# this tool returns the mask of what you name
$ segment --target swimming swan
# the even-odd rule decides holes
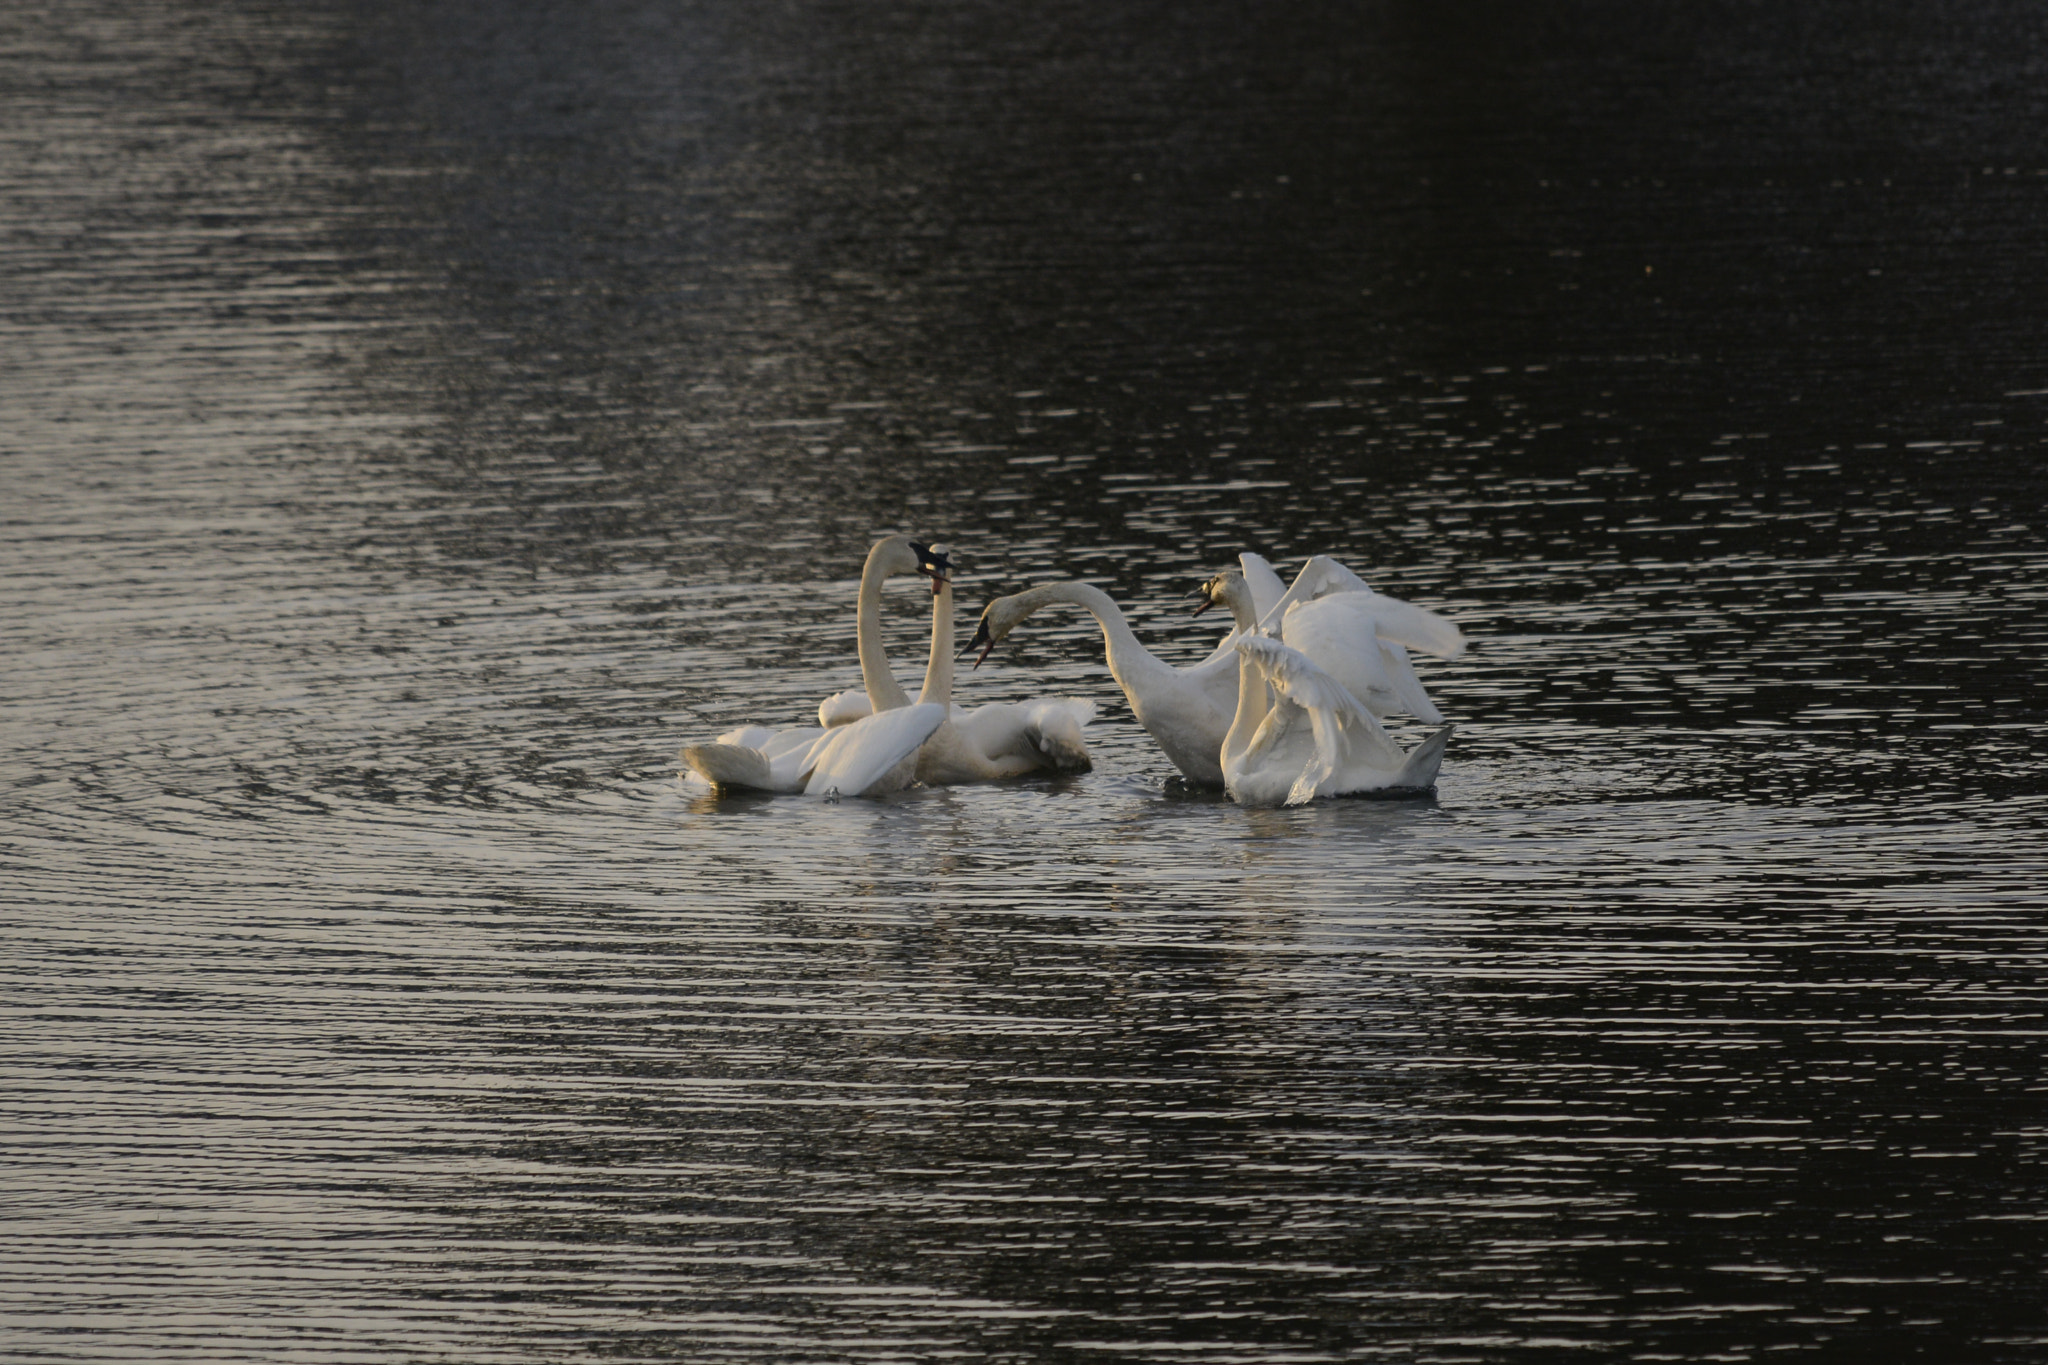
[[[999,780],[1042,769],[1070,772],[1087,771],[1092,767],[1081,729],[1093,716],[1096,704],[1087,700],[1042,698],[1020,703],[989,703],[969,711],[950,704],[954,673],[954,597],[949,576],[936,577],[931,652],[919,702],[949,707],[949,718],[925,743],[917,758],[917,780],[932,786]]]
[[[739,727],[704,745],[685,746],[680,757],[685,766],[717,786],[812,795],[880,795],[909,785],[915,778],[915,755],[947,718],[944,705],[913,706],[889,670],[880,634],[880,596],[887,577],[915,572],[938,581],[947,570],[944,556],[904,536],[889,536],[873,545],[865,562],[857,602],[857,642],[866,693],[887,699],[880,711],[814,727],[779,730],[762,726]],[[829,698],[821,707],[821,721],[836,699]]]
[[[1240,668],[1239,703],[1219,756],[1227,790],[1243,806],[1296,805],[1319,797],[1378,791],[1420,793],[1434,784],[1452,727],[1440,728],[1413,751],[1404,754],[1350,690],[1315,665],[1307,655],[1263,634],[1251,633],[1234,642]]]
[[[1436,613],[1373,591],[1346,568],[1325,556],[1316,556],[1304,567],[1294,586],[1261,612],[1248,579],[1235,571],[1219,574],[1202,585],[1196,615],[1214,604],[1226,607],[1240,633],[1260,629],[1302,653],[1343,686],[1376,717],[1405,712],[1433,725],[1444,719],[1417,679],[1405,645],[1449,659],[1463,652],[1466,640],[1457,626]]]

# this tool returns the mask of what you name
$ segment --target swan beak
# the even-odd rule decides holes
[[[910,548],[919,560],[916,572],[931,579],[933,596],[937,596],[950,575],[950,561],[948,551],[918,542],[910,542]]]
[[[985,615],[980,621],[976,632],[963,653],[968,652],[980,647],[980,653],[976,659],[973,668],[977,669],[986,659],[997,643],[991,636]]]

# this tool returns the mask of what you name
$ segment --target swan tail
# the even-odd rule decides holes
[[[862,689],[850,689],[830,695],[820,703],[818,710],[819,725],[829,730],[856,721],[873,713],[874,708],[867,692]]]
[[[881,712],[828,731],[810,752],[802,789],[807,796],[822,797],[881,795],[908,784],[915,754],[946,719],[947,707],[934,701]]]
[[[756,747],[714,741],[710,744],[686,746],[681,750],[681,759],[686,768],[717,787],[738,787],[766,791],[791,790],[795,788],[776,786],[768,758]]]
[[[1026,738],[1049,767],[1062,772],[1085,772],[1092,770],[1092,759],[1086,747],[1081,728],[1093,718],[1096,708],[1092,700],[1061,699],[1035,702],[1026,711]]]
[[[1404,789],[1426,790],[1435,784],[1448,741],[1455,727],[1447,724],[1431,735],[1409,754],[1392,786]]]

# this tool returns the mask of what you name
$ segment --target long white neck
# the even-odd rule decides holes
[[[934,596],[931,642],[927,668],[921,692],[918,698],[919,703],[934,702],[943,705],[950,705],[954,674],[954,596],[950,581],[941,581]]]
[[[1177,675],[1178,670],[1153,655],[1137,640],[1121,610],[1107,594],[1089,584],[1072,581],[1039,586],[1017,594],[1013,599],[1023,616],[1051,603],[1067,603],[1080,606],[1096,617],[1104,635],[1106,661],[1114,678],[1129,696],[1135,689],[1143,690],[1151,678]]]
[[[1220,760],[1228,774],[1233,760],[1244,755],[1254,735],[1270,708],[1269,688],[1264,670],[1249,654],[1240,651],[1238,695],[1236,710],[1222,746]]]
[[[1223,601],[1230,613],[1236,630],[1240,632],[1252,631],[1258,624],[1258,616],[1253,594],[1247,582],[1240,577],[1226,579],[1223,594]]]
[[[898,709],[909,704],[909,698],[892,673],[883,646],[880,627],[881,595],[889,571],[882,566],[891,544],[883,540],[871,550],[865,563],[859,589],[857,609],[857,645],[863,686],[875,711]]]

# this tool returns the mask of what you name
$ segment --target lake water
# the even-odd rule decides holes
[[[0,590],[0,905],[0,1353],[17,1360],[1219,1361],[2046,1357],[2048,768],[2042,752],[2048,407],[2048,24],[2029,6],[1323,6],[728,3],[82,3],[0,14]],[[1176,781],[1113,687],[1086,617],[1045,612],[961,683],[961,700],[1096,697],[1091,774],[837,803],[712,795],[676,779],[677,747],[742,722],[792,723],[856,677],[852,598],[867,544],[897,530],[953,546],[964,609],[1038,581],[1082,576],[1112,592],[1161,656],[1189,663],[1218,638],[1187,593],[1245,548],[1292,567],[1319,550],[1462,623],[1473,648],[1424,679],[1457,729],[1434,797],[1251,811]],[[886,599],[899,675],[920,669],[929,595],[902,583]]]

